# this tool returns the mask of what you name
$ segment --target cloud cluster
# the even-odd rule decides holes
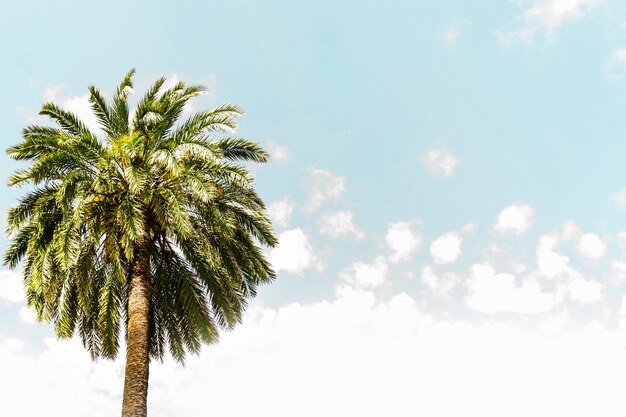
[[[537,280],[526,279],[519,286],[514,275],[503,273],[497,273],[491,265],[484,263],[472,265],[467,285],[469,293],[466,298],[467,307],[486,313],[508,312],[526,314],[534,314],[549,311],[558,301],[555,295],[543,291]]]
[[[390,222],[384,236],[385,253],[345,265],[336,275],[334,296],[311,304],[293,303],[271,308],[253,302],[241,326],[224,336],[218,345],[205,348],[200,357],[191,357],[184,368],[168,359],[163,363],[154,363],[151,370],[150,414],[166,416],[203,415],[208,411],[221,416],[257,415],[290,416],[346,415],[375,416],[519,415],[618,416],[626,411],[619,388],[626,366],[621,354],[626,347],[626,297],[619,310],[618,331],[605,322],[587,318],[585,327],[574,326],[568,311],[581,305],[592,309],[602,305],[606,284],[577,270],[564,249],[596,262],[607,256],[610,237],[584,231],[572,221],[538,238],[531,262],[509,271],[490,258],[475,260],[463,266],[459,260],[467,238],[477,230],[474,222],[436,237],[429,244],[430,264],[413,264],[422,242],[422,224],[417,220]],[[32,351],[23,341],[0,334],[0,391],[6,396],[0,414],[33,416],[45,413],[72,416],[119,414],[123,374],[122,361],[92,363],[76,339],[65,343],[47,339],[42,351]],[[323,266],[310,233],[290,223],[296,205],[287,197],[269,204],[268,213],[279,230],[279,245],[266,253],[277,272],[302,275]],[[345,178],[312,167],[307,211],[315,211],[328,201],[339,198],[346,189]],[[514,204],[502,210],[488,230],[516,236],[527,234],[534,222],[535,211],[529,204]],[[322,214],[316,219],[320,235],[363,237],[350,210]],[[18,305],[24,301],[18,274],[0,272],[0,304]],[[399,268],[413,268],[420,272],[418,285],[404,292],[398,288],[395,275]],[[626,282],[626,264],[615,259],[610,263],[617,281]],[[33,322],[32,312],[22,307],[17,313],[25,323]],[[430,309],[437,302],[443,310]],[[29,401],[36,391],[38,402]],[[626,231],[617,238],[626,241]],[[480,320],[462,319],[476,315]]]
[[[545,0],[533,2],[515,21],[513,29],[500,31],[497,35],[497,40],[500,45],[508,45],[516,43],[531,44],[539,37],[554,38],[558,29],[567,23],[581,19],[587,14],[596,6],[602,3],[605,0]]]
[[[626,282],[626,264],[615,259],[608,265],[612,269],[610,282],[606,283],[594,276],[588,276],[572,265],[570,257],[563,252],[579,253],[581,259],[599,260],[607,254],[607,239],[596,234],[584,232],[577,224],[570,220],[551,233],[540,236],[537,242],[534,259],[519,260],[508,263],[498,263],[495,259],[507,257],[498,246],[487,253],[487,259],[474,260],[468,269],[454,269],[452,264],[461,254],[461,237],[455,232],[446,233],[431,242],[431,255],[433,264],[422,267],[420,279],[423,293],[445,299],[450,299],[456,293],[458,297],[455,302],[463,301],[469,309],[488,314],[507,313],[530,315],[557,311],[560,307],[603,302],[606,285],[620,285]],[[504,270],[498,271],[496,265],[505,266]],[[605,313],[611,309],[604,305]],[[494,253],[498,257],[490,260]]]
[[[185,368],[168,359],[152,363],[149,396],[149,414],[162,416],[203,415],[208,411],[221,416],[257,415],[290,416],[316,416],[330,414],[369,416],[461,415],[502,416],[503,410],[510,416],[547,415],[587,416],[591,414],[612,417],[626,413],[621,388],[626,365],[621,353],[626,347],[626,333],[594,323],[582,328],[567,330],[541,318],[531,332],[523,321],[510,321],[506,324],[490,321],[475,322],[434,316],[424,312],[410,295],[401,292],[384,301],[377,299],[371,291],[339,286],[334,299],[310,304],[293,303],[276,309],[255,305],[249,310],[242,325],[232,332],[224,334],[219,344],[205,348],[199,357],[190,357]],[[31,417],[47,414],[75,417],[90,415],[98,417],[119,414],[121,400],[122,372],[121,360],[92,363],[77,341],[59,342],[47,340],[43,352],[29,351],[21,341],[0,335],[0,366],[3,371],[0,386],[3,397],[2,410],[4,414]],[[498,274],[486,267],[475,275],[491,281]],[[504,303],[492,298],[492,309],[509,308]],[[514,304],[517,309],[527,309],[526,303]],[[505,279],[504,292],[510,291],[509,280]],[[535,290],[518,290],[533,295]],[[512,300],[520,296],[513,291]]]
[[[560,229],[548,235],[541,235],[536,253],[538,268],[537,272],[542,276],[556,283],[556,292],[563,296],[567,295],[571,300],[580,304],[594,303],[603,300],[602,290],[605,286],[593,278],[587,279],[581,272],[570,265],[570,257],[558,252],[558,246],[569,242],[574,245],[582,256],[593,259],[598,259],[604,255],[606,250],[606,244],[597,234],[585,233],[572,221],[566,221]]]

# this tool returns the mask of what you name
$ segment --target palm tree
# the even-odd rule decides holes
[[[128,104],[134,70],[130,71],[119,85],[109,105],[96,87],[89,87],[91,106],[102,130],[97,134],[76,116],[52,103],[45,103],[40,113],[54,120],[56,127],[30,125],[23,130],[23,141],[7,150],[11,158],[30,162],[27,168],[14,171],[9,180],[11,186],[31,185],[31,189],[8,214],[7,230],[12,240],[3,260],[11,269],[22,263],[28,305],[35,309],[39,321],[53,322],[59,338],[70,338],[77,332],[92,357],[115,358],[119,350],[121,329],[125,329],[126,361],[122,417],[146,416],[149,366],[150,359],[162,359],[167,349],[176,360],[183,362],[186,351],[198,353],[203,343],[216,343],[219,329],[230,329],[240,322],[248,299],[254,296],[258,285],[271,281],[276,276],[260,248],[277,244],[261,198],[254,190],[252,174],[236,161],[267,162],[268,154],[255,142],[219,134],[233,131],[243,109],[233,104],[194,114],[180,122],[186,102],[203,92],[203,86],[179,84],[164,90],[165,77],[155,81],[131,112]]]

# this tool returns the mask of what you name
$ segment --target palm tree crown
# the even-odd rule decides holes
[[[8,231],[12,239],[3,261],[12,268],[22,263],[28,304],[34,308],[40,321],[53,322],[58,337],[68,338],[77,332],[93,357],[114,358],[119,350],[121,329],[128,329],[132,313],[133,276],[144,276],[142,287],[147,315],[147,348],[150,358],[162,359],[167,347],[175,359],[183,361],[186,351],[198,352],[202,344],[216,342],[219,329],[230,328],[240,321],[248,298],[255,295],[258,285],[272,280],[275,275],[260,247],[278,243],[266,215],[264,203],[253,188],[253,179],[249,171],[236,161],[266,162],[269,155],[255,142],[237,138],[211,137],[215,133],[232,132],[243,109],[235,105],[224,105],[209,111],[198,112],[179,122],[186,102],[203,92],[203,86],[179,83],[164,91],[165,78],[158,79],[138,102],[133,112],[129,110],[128,99],[132,86],[132,69],[118,87],[110,105],[95,87],[90,87],[90,104],[103,132],[96,134],[75,115],[49,102],[39,112],[55,121],[56,127],[30,125],[23,130],[23,141],[7,150],[12,159],[29,161],[28,167],[14,172],[8,181],[11,186],[29,185],[33,187],[8,214]]]

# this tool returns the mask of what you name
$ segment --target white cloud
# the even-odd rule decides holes
[[[588,258],[598,259],[605,255],[606,243],[597,235],[589,233],[581,234],[579,228],[571,221],[565,223],[560,232],[556,232],[551,235],[545,235],[540,238],[537,253],[538,273],[551,280],[557,279],[560,283],[558,287],[561,294],[568,293],[571,299],[582,304],[602,301],[602,285],[596,281],[584,279],[583,274],[569,265],[570,258],[556,251],[556,246],[562,241],[566,241],[578,236],[577,247],[580,254]],[[615,284],[619,283],[626,270],[626,265],[614,260],[611,281]]]
[[[387,260],[381,256],[377,256],[371,264],[360,262],[356,262],[351,265],[340,273],[340,277],[345,281],[353,285],[359,289],[374,289],[379,287],[385,283],[388,271],[388,267]]]
[[[270,140],[267,147],[269,153],[272,159],[278,162],[283,162],[289,160],[289,151],[287,147],[276,143]]]
[[[544,36],[549,39],[554,38],[557,29],[566,23],[580,19],[594,7],[604,1],[602,0],[546,0],[535,2],[519,17],[516,20],[515,28],[507,31],[500,31],[497,35],[497,42],[502,45],[507,45],[515,43],[532,44],[537,37]]]
[[[331,199],[336,199],[342,195],[346,189],[346,177],[336,175],[330,171],[311,167],[308,171],[310,172],[309,187],[309,199],[306,208],[307,211],[316,211],[322,204]]]
[[[91,108],[89,101],[89,93],[82,95],[73,94],[68,92],[66,86],[61,84],[55,85],[47,85],[41,93],[44,103],[51,102],[65,110],[75,114],[80,120],[84,122],[91,131],[97,135],[103,135],[99,123]],[[50,122],[47,116],[41,116],[35,111],[29,107],[17,107],[17,114],[31,124],[46,124]]]
[[[63,342],[46,338],[44,351],[36,353],[28,349],[25,343],[20,340],[0,335],[0,368],[4,374],[0,381],[0,392],[4,393],[0,411],[4,415],[18,415],[28,417],[46,414],[76,417],[83,415],[102,417],[119,414],[121,408],[122,376],[123,368],[120,360],[113,363],[106,361],[92,362],[89,356],[77,340]],[[37,400],[33,401],[32,392],[37,392]]]
[[[534,314],[548,311],[555,305],[556,299],[554,295],[543,291],[537,281],[528,278],[523,281],[521,285],[517,286],[515,276],[503,273],[496,273],[493,267],[488,264],[476,264],[471,267],[471,272],[467,283],[469,294],[466,300],[468,307],[486,313],[511,312],[525,314]]]
[[[598,259],[604,256],[606,251],[606,244],[597,234],[589,233],[585,233],[580,237],[577,248],[580,254],[587,258],[594,259]]]
[[[494,227],[495,231],[502,234],[511,233],[509,234],[520,235],[529,230],[532,225],[534,216],[534,210],[529,204],[514,204],[505,208],[498,216],[495,222]]]
[[[561,254],[557,253],[555,249],[558,243],[558,239],[555,236],[545,235],[540,238],[536,253],[539,272],[548,278],[555,278],[565,274],[570,275],[572,270],[569,266],[569,257]]]
[[[442,264],[454,262],[461,254],[461,248],[462,240],[458,234],[454,232],[449,232],[439,237],[430,244],[430,253],[435,263]]]
[[[626,71],[626,48],[622,48],[613,52],[613,53],[604,66],[603,71],[606,78],[611,81],[615,81],[621,79]],[[614,195],[615,201],[621,208],[626,204],[626,189],[623,189]]]
[[[292,216],[295,205],[287,196],[281,199],[273,202],[268,205],[267,212],[273,225],[279,228],[284,228],[288,227],[290,220]]]
[[[606,248],[606,244],[604,240],[595,234],[587,233],[583,234],[580,228],[575,222],[568,220],[559,229],[548,235],[544,235],[540,237],[536,252],[538,269],[538,272],[545,277],[551,279],[570,280],[582,278],[582,274],[569,265],[570,261],[569,257],[558,252],[556,249],[559,244],[570,242],[576,244],[576,249],[584,256],[597,259],[605,255]]]
[[[5,270],[0,270],[0,305],[5,304],[10,304],[19,303],[24,301],[24,294],[25,290],[23,286],[21,274],[17,272]]]
[[[537,327],[529,327],[527,318],[504,321],[484,320],[477,322],[430,315],[422,311],[412,297],[404,293],[397,294],[388,301],[377,301],[371,292],[343,286],[338,288],[336,298],[311,304],[292,303],[275,309],[252,304],[241,326],[223,334],[219,344],[204,348],[200,356],[189,356],[185,368],[170,359],[150,364],[149,415],[178,416],[205,414],[207,394],[214,415],[259,415],[312,417],[326,414],[369,416],[391,415],[399,417],[479,415],[483,417],[551,415],[618,417],[626,413],[621,390],[626,367],[622,352],[626,342],[625,332],[596,324],[570,329],[554,321],[569,321],[566,314],[552,314],[548,319],[536,318]],[[3,394],[2,414],[30,417],[46,414],[70,417],[119,415],[123,380],[123,360],[92,362],[77,340],[62,342],[47,339],[43,352],[30,351],[21,340],[0,335],[0,390]],[[246,401],[241,401],[241,392],[246,394]],[[33,391],[37,393],[37,401],[32,400]]]
[[[317,257],[309,241],[309,238],[300,228],[283,232],[278,236],[279,242],[277,247],[270,249],[268,256],[270,262],[278,273],[282,271],[296,274],[300,274],[304,271],[311,268],[322,269],[322,264]]]
[[[581,303],[581,304],[588,303],[597,302],[602,300],[602,296],[601,292],[602,288],[601,284],[595,281],[578,278],[569,283],[570,298]]]
[[[449,177],[453,175],[455,169],[459,162],[457,158],[447,150],[442,148],[443,149],[434,149],[427,152],[424,158],[425,169],[431,174],[435,176],[445,177]]]
[[[70,94],[66,93],[66,87],[62,85],[49,85],[43,90],[44,101],[48,102],[52,102],[64,109],[75,114],[80,120],[84,122],[91,131],[100,135],[102,134],[99,123],[91,108],[91,104],[89,102],[89,94],[80,95]]]
[[[19,313],[20,319],[26,323],[31,324],[36,324],[37,322],[36,317],[36,313],[33,309],[26,306],[25,306],[20,309]]]
[[[30,124],[42,124],[46,122],[46,119],[43,117],[38,115],[31,107],[24,106],[20,106],[16,108],[16,115],[25,121]]]
[[[353,235],[356,239],[361,239],[364,237],[364,233],[355,226],[353,217],[353,213],[349,211],[338,211],[340,212],[331,213],[322,215],[318,221],[318,227],[321,234],[333,237],[338,237],[348,235]]]
[[[409,221],[407,222],[396,222],[389,225],[385,238],[387,246],[392,252],[389,258],[390,262],[395,263],[402,261],[409,260],[413,252],[418,248],[421,243],[421,239],[418,234],[413,231],[412,228],[414,224],[419,223],[416,221]]]
[[[549,0],[536,4],[525,12],[525,17],[531,19],[535,19],[541,22],[544,27],[551,31],[559,27],[567,21],[582,17],[589,7],[596,5],[602,0]]]

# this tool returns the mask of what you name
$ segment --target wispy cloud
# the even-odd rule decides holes
[[[440,34],[441,40],[444,46],[448,49],[452,49],[456,48],[461,40],[463,35],[469,25],[469,21],[464,19],[454,19],[446,25],[443,29]]]
[[[364,237],[364,233],[355,225],[353,213],[350,211],[341,211],[333,213],[328,213],[321,216],[318,221],[318,228],[320,233],[332,237],[337,237],[351,235],[358,239],[362,239]]]
[[[439,149],[433,149],[427,152],[424,156],[424,164],[427,171],[434,176],[445,177],[451,177],[454,173],[456,168],[459,163],[459,159],[444,147]]]
[[[295,207],[295,205],[287,196],[281,199],[273,202],[268,205],[267,212],[273,225],[279,228],[284,228],[288,227],[290,221]]]
[[[311,212],[316,210],[322,206],[326,201],[338,199],[346,190],[346,177],[337,175],[330,171],[312,167],[308,169],[309,175],[308,183],[309,195],[308,202],[304,210]]]
[[[613,53],[604,66],[603,71],[606,78],[610,81],[614,81],[618,80],[622,78],[626,72],[626,48],[622,48],[613,52]],[[626,189],[620,191],[624,195],[620,196],[622,206],[626,200],[625,193],[626,195]]]
[[[531,44],[539,38],[552,39],[555,37],[558,30],[567,23],[582,19],[586,15],[596,6],[604,2],[604,0],[545,0],[543,1],[535,1],[519,16],[515,20],[511,25],[510,29],[500,30],[497,34],[497,42],[501,45],[508,45],[516,43]]]
[[[267,149],[272,159],[273,160],[279,162],[284,162],[289,160],[289,150],[285,145],[281,145],[271,140],[268,142]]]

